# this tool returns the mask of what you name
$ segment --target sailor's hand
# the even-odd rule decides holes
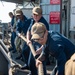
[[[17,34],[20,38],[21,34],[20,33]]]
[[[30,40],[27,40],[27,45],[28,45],[32,42]]]
[[[43,64],[42,63],[40,60],[36,59],[36,67],[40,66],[39,65],[39,64]]]

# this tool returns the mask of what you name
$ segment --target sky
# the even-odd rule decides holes
[[[15,3],[5,2],[1,2],[0,0],[0,20],[2,20],[2,23],[7,23],[11,21],[11,19],[8,14],[10,12],[14,12],[12,11],[16,8],[16,4]]]

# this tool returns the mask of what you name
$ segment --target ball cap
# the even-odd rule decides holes
[[[46,27],[43,23],[39,22],[37,23],[36,23],[32,26],[31,31],[32,38],[30,39],[38,39],[43,37],[46,30]]]
[[[16,9],[15,13],[16,17],[17,15],[21,15],[22,14],[22,10],[20,9]]]
[[[37,15],[42,14],[42,10],[41,7],[37,6],[39,7],[34,7],[32,11],[32,13]]]

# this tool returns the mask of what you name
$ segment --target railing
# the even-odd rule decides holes
[[[4,40],[4,30],[3,25],[0,25],[0,39]]]

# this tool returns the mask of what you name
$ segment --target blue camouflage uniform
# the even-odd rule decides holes
[[[11,24],[13,27],[14,23],[14,20],[15,16],[13,16],[11,20]]]
[[[14,31],[12,32],[11,33],[11,45],[13,50],[16,51],[15,45],[14,42],[16,37],[16,33]],[[11,24],[13,28],[14,22],[14,20],[15,16],[13,16],[11,20]]]
[[[26,35],[28,27],[30,26],[26,25],[27,18],[23,15],[24,17],[24,21],[22,21],[19,19],[18,21],[16,31],[17,29],[17,33],[21,33],[22,32]]]
[[[35,65],[35,60],[31,52],[30,53],[29,60],[28,61],[28,65],[32,75],[39,75],[37,73],[37,69]],[[49,25],[46,20],[45,20],[42,16],[38,22],[40,22],[44,23],[44,26],[45,24],[48,31],[49,29]],[[28,29],[30,32],[32,25],[36,22],[32,19],[34,18],[28,20],[28,24],[30,24],[30,25]],[[39,43],[33,43],[33,45],[36,51],[39,47],[41,46],[37,44]],[[45,75],[46,73],[46,71],[44,70]],[[47,64],[45,62],[42,64]],[[36,46],[36,47],[35,48],[35,46]],[[44,69],[45,69],[45,68],[44,67]]]
[[[19,20],[18,21],[17,25],[17,29],[16,33],[20,33],[23,32],[24,34],[25,35],[26,35],[29,25],[26,23],[27,19],[23,14],[24,18],[24,20],[23,21]],[[27,45],[25,41],[22,49],[22,56],[25,63],[28,63],[29,51],[30,51],[28,46]]]
[[[51,55],[56,58],[56,65],[51,75],[56,75],[56,72],[58,72],[58,75],[64,75],[64,67],[65,67],[65,64],[67,60],[69,60],[70,58],[75,53],[75,45],[72,44],[67,38],[56,32],[53,32],[51,31],[51,32],[48,32],[48,38],[47,38],[46,47],[45,47],[44,52],[41,53],[44,55],[43,53],[45,53],[46,56],[46,53],[49,53]],[[48,48],[46,49],[46,48]],[[47,50],[48,49],[48,50]],[[45,66],[45,65],[44,66]]]

